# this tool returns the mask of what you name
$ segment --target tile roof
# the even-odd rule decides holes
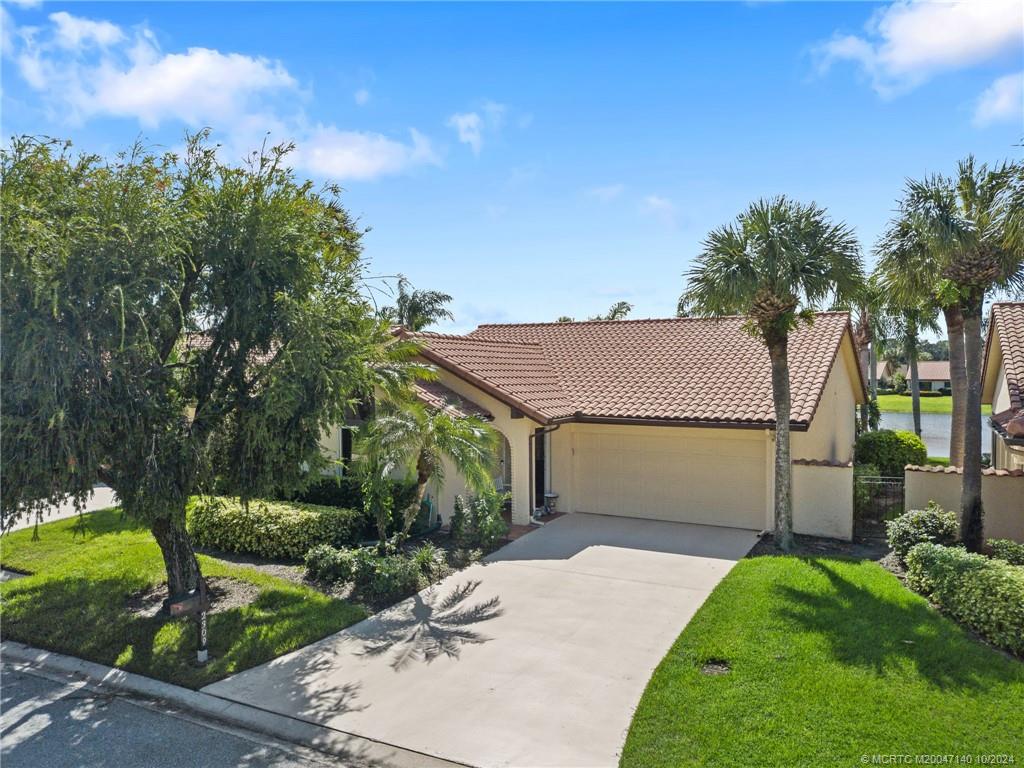
[[[919,361],[917,364],[919,381],[948,381],[950,378],[950,364],[948,360]]]
[[[425,345],[424,357],[466,379],[541,422],[574,418],[647,420],[669,422],[770,426],[774,421],[770,363],[766,347],[743,330],[744,317],[527,324],[482,325],[467,336],[412,334]],[[819,313],[813,325],[802,327],[791,334],[789,350],[793,425],[806,427],[812,418],[844,335],[850,332],[847,313]]]
[[[997,333],[1009,392],[1011,409],[1018,410],[1024,408],[1024,301],[1014,303],[998,303],[993,305],[990,326],[990,343],[993,332]]]
[[[492,420],[493,416],[489,411],[459,394],[437,381],[421,381],[414,382],[413,391],[417,398],[431,407],[448,411],[454,415],[461,417],[466,417],[470,416],[486,420]]]

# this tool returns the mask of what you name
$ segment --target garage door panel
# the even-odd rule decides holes
[[[638,428],[632,431],[583,432],[578,434],[575,454],[579,488],[577,511],[749,528],[763,528],[765,497],[765,444],[763,440],[710,436],[697,437],[665,428]]]

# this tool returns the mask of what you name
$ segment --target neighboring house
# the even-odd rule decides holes
[[[992,466],[997,469],[1024,469],[1024,303],[996,303],[992,308],[983,364],[982,403],[993,405],[990,422],[992,429]]]
[[[917,365],[920,391],[925,392],[937,392],[943,389],[950,390],[950,364],[948,360],[933,360],[931,361],[919,361]]]
[[[436,366],[440,378],[418,395],[429,404],[485,415],[504,438],[498,482],[512,493],[512,522],[525,525],[548,494],[557,494],[557,509],[566,512],[584,512],[758,529],[773,528],[774,416],[769,356],[764,346],[743,330],[744,317],[497,325],[484,325],[467,335],[407,334],[423,344],[422,358]],[[792,456],[794,460],[794,527],[798,532],[842,538],[852,537],[852,463],[856,404],[866,402],[866,389],[857,358],[847,313],[820,313],[812,325],[795,330],[790,339]],[[445,520],[451,513],[455,494],[465,490],[454,470],[448,467],[446,484],[431,491]]]
[[[876,381],[880,387],[887,388],[891,386],[893,377],[899,370],[899,366],[894,366],[892,362],[887,360],[881,360],[876,362]]]

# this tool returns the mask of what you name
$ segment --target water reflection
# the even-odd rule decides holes
[[[949,457],[949,443],[952,417],[948,414],[933,414],[921,413],[922,438],[926,445],[930,456]],[[913,417],[911,413],[902,413],[882,412],[881,416],[880,427],[886,429],[913,431]],[[988,424],[988,416],[981,416],[982,431],[982,451],[987,452],[991,450],[990,428]]]

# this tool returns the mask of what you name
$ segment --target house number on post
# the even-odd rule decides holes
[[[204,664],[208,662],[207,635],[207,610],[203,609],[199,615],[199,646],[197,652],[197,663]]]

